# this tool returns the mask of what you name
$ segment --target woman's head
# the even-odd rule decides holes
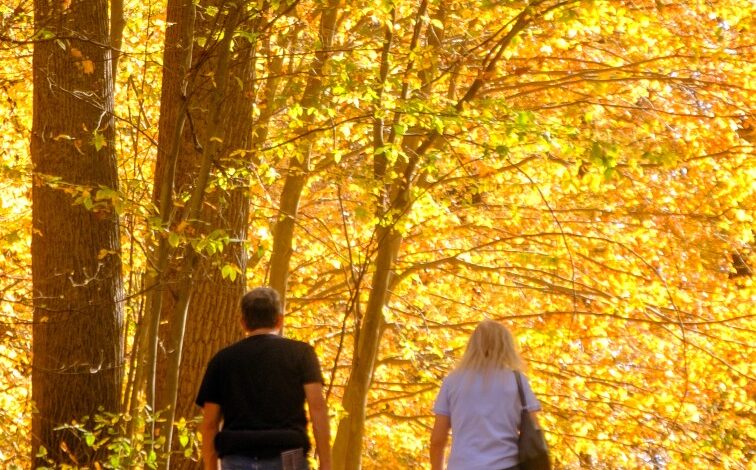
[[[484,320],[478,324],[470,338],[464,355],[457,367],[458,370],[474,370],[486,372],[497,369],[503,369],[522,370],[523,364],[518,353],[513,336],[505,326],[498,322],[491,320]]]

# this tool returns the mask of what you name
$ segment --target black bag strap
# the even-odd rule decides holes
[[[518,392],[522,408],[522,410],[527,410],[527,409],[522,383],[521,374],[520,372],[515,370],[514,372],[517,384]]]

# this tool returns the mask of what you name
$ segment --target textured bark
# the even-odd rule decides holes
[[[195,9],[192,0],[176,0],[168,3],[167,17],[169,24],[166,33],[163,76],[162,83],[159,144],[155,172],[155,181],[153,197],[157,210],[155,216],[163,227],[170,226],[173,208],[174,186],[177,164],[182,147],[182,135],[186,120],[187,110],[186,88],[191,66],[194,37]],[[136,335],[138,340],[140,358],[135,377],[135,390],[146,386],[146,403],[152,410],[156,409],[155,389],[156,385],[160,315],[166,291],[170,246],[161,230],[157,238],[149,243],[149,257],[151,268],[146,274],[145,285],[147,289],[146,311]],[[140,400],[133,399],[132,407]]]
[[[84,466],[94,456],[68,431],[55,431],[57,426],[98,413],[101,406],[104,411],[118,411],[123,362],[122,325],[122,285],[118,217],[109,202],[94,200],[99,186],[118,189],[117,170],[113,147],[113,91],[108,32],[107,2],[103,0],[74,0],[66,9],[61,1],[35,0],[35,28],[56,36],[57,40],[41,40],[35,44],[33,61],[34,111],[31,152],[34,167],[32,259],[34,303],[32,396],[38,411],[32,416],[32,460],[35,466],[43,463],[34,457],[42,445],[56,463],[77,462]]]
[[[110,29],[111,59],[113,80],[115,81],[117,76],[118,62],[120,56],[125,25],[124,0],[111,0],[110,5],[110,16],[111,20]]]
[[[166,326],[160,333],[160,361],[157,368],[156,404],[159,409],[173,406],[175,393],[175,417],[193,418],[198,412],[193,403],[205,365],[217,350],[239,338],[239,300],[245,288],[244,273],[248,261],[244,244],[249,215],[248,176],[243,171],[247,165],[239,156],[231,157],[233,150],[250,148],[252,121],[251,117],[253,72],[252,45],[243,40],[236,43],[223,76],[219,76],[219,56],[225,48],[214,42],[201,47],[195,44],[184,106],[181,89],[184,77],[175,75],[179,63],[186,58],[177,44],[192,18],[190,3],[170,2],[168,24],[175,22],[176,33],[167,37],[161,110],[159,151],[156,175],[169,175],[163,169],[171,160],[169,150],[174,147],[173,137],[180,134],[174,181],[156,180],[155,200],[160,200],[159,189],[168,184],[176,197],[196,191],[199,177],[211,169],[201,167],[202,158],[209,158],[215,175],[233,174],[226,189],[211,184],[200,196],[202,200],[200,215],[185,235],[196,238],[206,236],[214,230],[223,230],[229,240],[221,254],[196,256],[188,252],[180,257],[173,257],[169,268],[160,274],[162,293],[161,320]],[[211,37],[212,28],[233,25],[244,19],[237,9],[224,10],[222,2],[218,2],[219,12],[233,12],[217,23],[215,18],[198,15],[194,31],[200,36]],[[170,379],[176,371],[164,360],[181,351],[183,343],[183,352],[180,356],[180,380],[172,384]],[[236,264],[242,272],[233,280],[220,276],[223,264]],[[176,223],[187,217],[182,207],[173,209],[169,222],[172,230],[177,230]],[[190,468],[196,464],[190,461],[174,458],[170,468]],[[182,108],[186,110],[184,133],[176,133]],[[182,333],[171,329],[181,323],[186,314]],[[181,302],[190,299],[186,312],[182,312]],[[180,272],[186,272],[191,277],[182,279]]]

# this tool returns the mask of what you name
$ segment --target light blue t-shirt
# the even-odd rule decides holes
[[[521,418],[521,405],[514,373],[510,370],[493,371],[485,378],[481,372],[463,371],[453,372],[444,380],[434,406],[434,413],[450,417],[452,433],[452,446],[446,470],[487,470],[504,469],[518,464],[518,430]],[[533,393],[526,377],[522,375],[523,390],[529,411],[541,410],[540,404]]]

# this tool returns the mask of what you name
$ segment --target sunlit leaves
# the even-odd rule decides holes
[[[516,331],[535,388],[544,406],[542,421],[559,463],[566,466],[734,468],[753,458],[754,427],[746,416],[755,372],[748,355],[753,329],[754,281],[734,259],[754,268],[754,212],[756,169],[753,156],[753,5],[749,2],[631,2],[577,1],[538,16],[507,45],[494,71],[481,75],[492,46],[527,2],[429,2],[417,46],[409,50],[419,1],[345,2],[332,55],[324,71],[322,100],[314,106],[300,103],[314,54],[319,50],[316,2],[301,2],[264,32],[237,30],[239,44],[257,44],[254,120],[269,111],[272,119],[264,141],[232,150],[233,172],[214,170],[208,190],[224,194],[248,182],[253,207],[245,254],[256,261],[242,274],[234,262],[213,264],[222,278],[233,280],[243,274],[254,284],[265,284],[281,186],[291,158],[302,160],[301,140],[312,139],[311,175],[300,202],[289,279],[287,333],[313,342],[334,385],[330,398],[336,418],[367,296],[374,267],[377,228],[395,227],[405,238],[392,267],[391,301],[383,308],[388,321],[369,401],[364,468],[413,468],[422,464],[431,403],[440,381],[461,353],[471,327],[483,317],[502,319]],[[164,4],[127,1],[127,26],[116,90],[118,137],[112,144],[91,128],[84,137],[51,135],[72,145],[115,146],[119,156],[121,188],[90,187],[45,179],[85,210],[120,213],[123,218],[129,312],[139,312],[140,275],[152,268],[146,261],[145,240],[152,236],[174,248],[191,246],[201,257],[216,261],[234,239],[210,226],[203,236],[150,218],[160,90]],[[31,99],[25,49],[16,47],[17,59],[2,61],[3,121],[0,125],[2,192],[0,244],[0,314],[13,328],[0,327],[4,384],[14,384],[6,394],[0,449],[12,459],[25,454],[10,436],[24,432],[30,412],[23,381],[28,369],[28,293],[29,166],[27,152]],[[383,190],[406,182],[411,205],[382,213],[379,206],[405,195]],[[439,135],[436,144],[418,158],[416,171],[405,181],[406,166],[428,135]],[[393,34],[386,83],[379,83],[381,50],[386,32]],[[468,87],[479,77],[486,79],[476,98],[457,108]],[[375,158],[384,157],[389,167],[380,181],[373,178]],[[374,120],[384,120],[383,144],[375,147]],[[68,50],[82,75],[90,71],[86,58]],[[281,81],[275,95],[264,96],[271,79]],[[36,39],[53,39],[40,29]],[[202,4],[202,15],[216,13]]]

